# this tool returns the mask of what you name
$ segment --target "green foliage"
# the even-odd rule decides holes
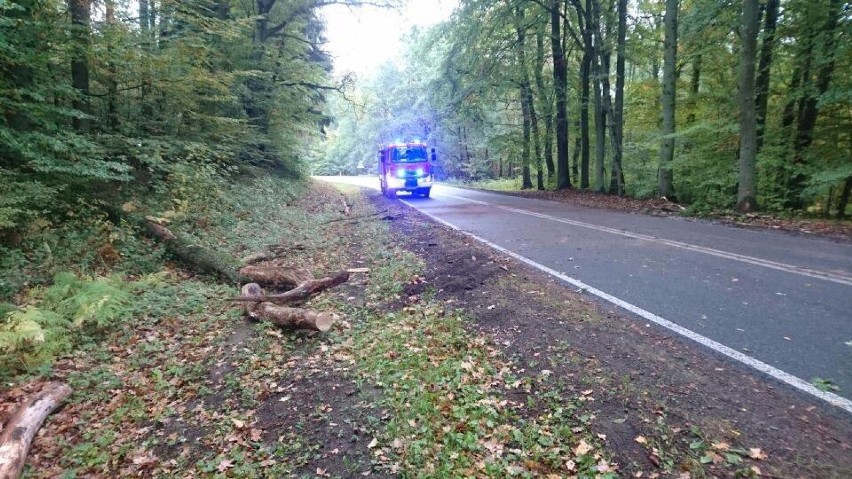
[[[376,144],[393,139],[393,135],[420,137],[438,148],[440,172],[447,177],[470,182],[518,175],[523,144],[518,85],[523,72],[516,57],[515,14],[524,13],[529,75],[534,78],[537,49],[533,38],[542,34],[545,58],[541,85],[533,85],[540,130],[545,130],[547,117],[554,112],[548,2],[521,0],[462,0],[450,22],[408,36],[408,50],[401,61],[384,66],[374,77],[359,80],[351,104],[333,104],[336,120],[317,171],[332,174],[353,172],[360,161],[372,169]],[[756,161],[758,206],[774,212],[840,214],[840,192],[850,180],[852,118],[848,108],[852,82],[848,15],[831,9],[845,8],[843,2],[791,0],[783,5],[775,36],[763,144]],[[739,117],[737,74],[740,68],[740,3],[700,0],[680,3],[674,176],[676,198],[698,212],[729,210],[735,206],[738,185]],[[664,2],[630,2],[625,46],[627,69],[625,74],[623,164],[627,194],[639,198],[657,195],[661,112],[662,23]],[[570,77],[568,91],[571,157],[577,139],[581,84],[579,74],[583,56],[581,21],[573,5],[600,5],[601,43],[613,53],[609,68],[615,66],[616,38],[616,1],[563,2]],[[594,94],[590,100],[591,159],[595,159]],[[808,105],[816,105],[816,120],[810,131],[805,115]],[[611,174],[612,143],[606,137],[606,175]],[[763,22],[759,50],[767,33]],[[615,83],[614,71],[609,72],[610,87]]]
[[[132,283],[125,283],[119,277],[103,278],[80,278],[71,273],[60,273],[54,279],[53,285],[48,288],[34,288],[29,293],[28,304],[16,310],[6,313],[0,322],[0,368],[8,375],[22,369],[26,370],[50,361],[56,355],[68,351],[82,335],[89,334],[118,323],[129,313],[130,291],[139,285]]]
[[[304,171],[303,160],[327,120],[322,111],[329,85],[330,60],[319,48],[324,30],[316,14],[321,0],[267,0],[261,13],[253,3],[162,0],[143,10],[142,2],[87,2],[91,22],[71,25],[70,3],[59,0],[0,1],[0,137],[0,298],[9,298],[27,286],[48,284],[60,270],[88,276],[114,271],[141,275],[160,269],[162,252],[121,219],[121,207],[170,219],[179,230],[193,231],[231,220],[236,212],[220,206],[237,207],[224,196],[242,196],[232,185],[236,176],[259,170],[297,177]],[[72,62],[86,70],[88,81],[83,88],[70,74]]]

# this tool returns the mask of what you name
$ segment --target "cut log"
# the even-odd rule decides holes
[[[202,272],[218,274],[232,283],[251,282],[251,279],[241,276],[238,271],[234,259],[228,256],[194,244],[189,240],[174,233],[154,218],[148,216],[145,221],[146,230],[149,235],[161,241],[166,247],[169,252],[185,263]]]
[[[334,322],[334,318],[332,314],[328,313],[323,313],[305,309],[280,306],[267,302],[262,302],[256,308],[250,315],[253,319],[265,320],[280,326],[289,328],[304,329],[325,332],[330,330]]]
[[[264,295],[264,293],[260,286],[256,283],[248,283],[241,288],[241,298],[257,298]],[[251,315],[251,313],[255,311],[260,303],[260,301],[255,302],[248,302],[244,303],[244,309],[245,313]]]
[[[349,271],[343,271],[332,277],[328,277],[320,279],[309,280],[302,283],[297,287],[284,293],[246,298],[242,297],[233,299],[240,302],[253,301],[271,302],[277,304],[286,304],[303,301],[327,289],[341,284],[349,280]]]
[[[241,268],[239,272],[241,276],[248,278],[251,282],[258,283],[262,285],[285,289],[291,289],[303,283],[314,279],[313,273],[304,269],[286,266],[266,266],[250,265]]]
[[[18,478],[25,464],[27,455],[34,437],[48,415],[54,410],[71,394],[72,390],[67,384],[59,382],[53,382],[45,385],[40,392],[33,396],[19,407],[12,415],[0,435],[0,479],[14,479]]]

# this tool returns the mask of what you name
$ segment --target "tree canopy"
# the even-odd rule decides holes
[[[581,188],[639,197],[666,196],[692,205],[696,210],[760,209],[845,215],[852,181],[852,115],[849,110],[850,20],[848,4],[838,1],[766,0],[744,6],[744,2],[613,0],[462,0],[451,20],[409,35],[405,58],[387,64],[374,77],[358,79],[347,98],[332,103],[332,128],[317,172],[354,172],[359,162],[371,166],[376,145],[400,136],[423,138],[438,148],[444,176],[465,180],[520,176],[522,188]],[[740,120],[753,117],[752,128]]]

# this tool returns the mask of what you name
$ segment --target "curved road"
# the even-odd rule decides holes
[[[402,201],[441,222],[472,235],[498,249],[586,291],[688,337],[813,395],[817,395],[852,412],[852,389],[852,244],[774,231],[733,228],[704,221],[639,215],[436,185],[429,200],[399,195]],[[377,188],[377,179],[365,177],[330,177],[322,179]],[[829,380],[840,389],[827,396],[809,385],[815,377]]]

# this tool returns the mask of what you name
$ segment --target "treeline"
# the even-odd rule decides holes
[[[11,247],[20,243],[35,221],[52,225],[83,204],[115,207],[132,198],[144,204],[148,196],[160,193],[175,198],[210,187],[205,181],[250,165],[299,175],[305,143],[317,137],[327,120],[322,112],[327,91],[338,88],[329,81],[330,59],[321,49],[323,27],[316,14],[322,0],[262,0],[243,2],[224,0],[19,0],[0,2],[0,183],[0,245]]]
[[[390,129],[430,140],[442,153],[445,175],[470,180],[520,175],[522,188],[578,188],[640,197],[663,196],[691,204],[697,209],[783,210],[845,215],[852,185],[852,111],[850,105],[850,4],[836,0],[746,0],[728,3],[712,0],[462,0],[452,20],[432,30],[412,35],[405,66],[389,65],[343,111],[331,148],[339,147],[355,134],[362,141],[386,141],[373,132]]]

